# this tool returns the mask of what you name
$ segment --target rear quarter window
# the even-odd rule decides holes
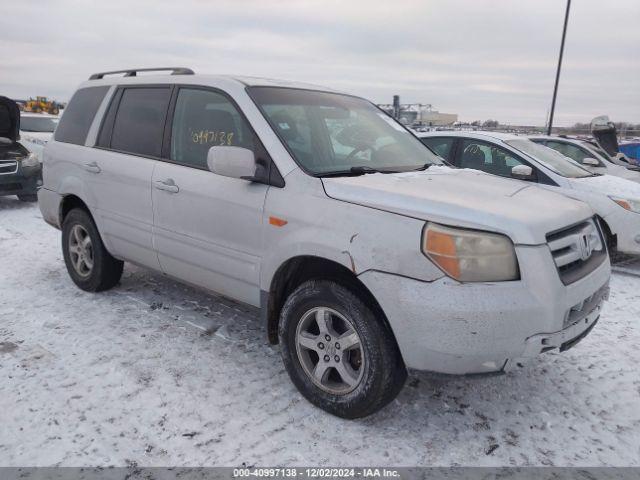
[[[75,93],[69,102],[55,131],[54,137],[56,141],[80,145],[84,145],[88,133],[96,113],[106,94],[109,88],[108,86],[82,88]]]

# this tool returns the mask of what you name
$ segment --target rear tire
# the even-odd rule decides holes
[[[83,290],[91,292],[103,291],[111,288],[119,282],[123,269],[123,262],[114,258],[105,248],[94,222],[89,213],[85,209],[75,208],[68,213],[63,222],[62,229],[62,247],[64,259],[69,275],[77,286]]]
[[[18,199],[23,202],[34,202],[38,201],[37,194],[20,194],[22,195],[17,195]]]
[[[303,396],[315,405],[336,416],[351,419],[367,416],[381,409],[396,397],[406,380],[407,372],[392,333],[386,325],[362,299],[339,283],[323,280],[312,280],[301,284],[287,299],[280,315],[279,336],[284,364],[291,379]]]

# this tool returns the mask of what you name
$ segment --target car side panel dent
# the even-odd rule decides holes
[[[376,270],[405,275],[425,281],[433,281],[443,276],[442,272],[421,253],[421,242],[423,221],[329,198],[325,194],[320,180],[309,176],[298,170],[299,177],[282,189],[269,189],[265,207],[264,256],[261,267],[260,284],[262,290],[269,291],[273,277],[280,266],[290,259],[299,256],[315,256],[333,261],[345,267],[357,275],[369,270]],[[269,223],[270,216],[286,219],[287,224],[278,227]]]

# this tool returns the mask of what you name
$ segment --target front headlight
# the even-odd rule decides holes
[[[513,243],[508,237],[500,234],[454,228],[428,222],[424,229],[422,251],[430,259],[449,276],[461,282],[484,282],[516,280],[520,278],[517,259]]]
[[[31,153],[26,157],[24,157],[21,161],[21,165],[24,167],[33,167],[38,165],[39,161],[38,157],[35,153]]]
[[[627,199],[611,196],[608,197],[619,205],[625,209],[636,213],[640,213],[640,200]]]

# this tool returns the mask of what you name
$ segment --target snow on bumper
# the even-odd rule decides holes
[[[565,344],[593,326],[598,317],[608,290],[610,266],[608,259],[587,276],[567,286],[561,282],[547,246],[516,246],[521,272],[521,280],[510,282],[482,283],[461,283],[445,277],[430,283],[396,275],[375,271],[364,272],[360,278],[378,300],[385,313],[397,340],[406,365],[410,368],[453,374],[482,373],[499,371],[519,360]]]

